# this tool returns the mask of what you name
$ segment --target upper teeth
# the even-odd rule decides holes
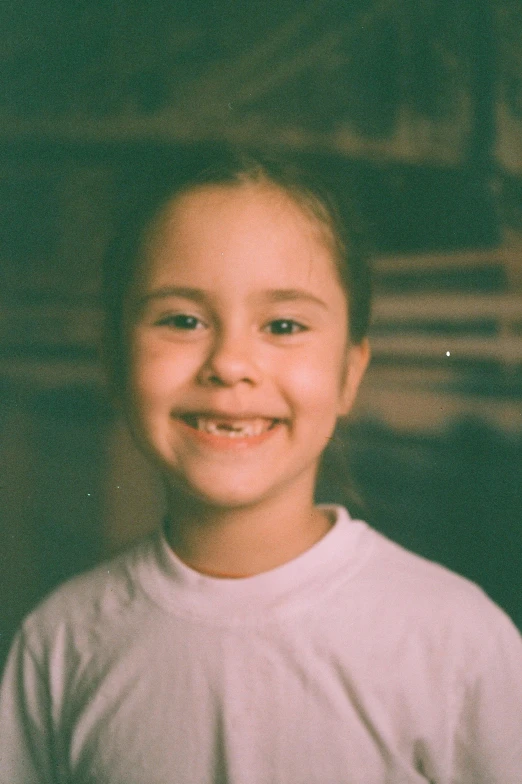
[[[197,429],[211,434],[215,434],[232,438],[236,437],[250,437],[259,435],[270,427],[274,421],[262,418],[247,420],[227,421],[202,417],[197,417]]]

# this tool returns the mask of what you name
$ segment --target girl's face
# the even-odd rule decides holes
[[[306,492],[312,499],[319,459],[334,429],[337,417],[348,413],[367,362],[367,345],[349,346],[347,331],[347,304],[323,228],[283,191],[272,185],[251,184],[236,186],[204,186],[180,196],[166,208],[147,244],[142,267],[129,294],[126,307],[130,362],[127,399],[130,424],[140,443],[162,468],[172,486],[215,508],[237,508]]]

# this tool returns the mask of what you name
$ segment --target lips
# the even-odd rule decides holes
[[[248,438],[257,438],[275,427],[282,420],[275,418],[259,417],[237,418],[239,419],[221,416],[212,416],[196,414],[187,414],[180,417],[181,420],[190,427],[199,432],[218,437],[231,439]]]

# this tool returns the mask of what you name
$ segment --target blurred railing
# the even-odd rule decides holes
[[[377,258],[375,265],[376,293],[371,337],[373,361],[365,384],[360,416],[375,417],[395,429],[406,431],[438,430],[463,417],[475,417],[500,430],[522,432],[522,239],[511,233],[500,248],[485,250]]]
[[[373,346],[375,354],[384,357],[412,357],[433,359],[444,356],[452,356],[458,359],[472,359],[497,360],[507,364],[522,362],[522,295],[510,294],[452,294],[416,294],[383,296],[376,301],[374,312],[374,331]]]

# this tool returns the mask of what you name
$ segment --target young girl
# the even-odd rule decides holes
[[[397,546],[337,505],[314,505],[314,489],[321,456],[340,417],[347,416],[368,361],[369,282],[353,224],[308,176],[269,161],[230,154],[218,166],[179,181],[135,191],[135,206],[107,256],[106,297],[109,309],[106,344],[115,392],[136,440],[164,476],[169,510],[162,528],[110,562],[62,586],[26,619],[13,645],[3,681],[0,717],[0,781],[4,784],[75,782],[104,784],[415,784],[419,782],[513,784],[522,782],[522,641],[512,622],[475,585]]]

